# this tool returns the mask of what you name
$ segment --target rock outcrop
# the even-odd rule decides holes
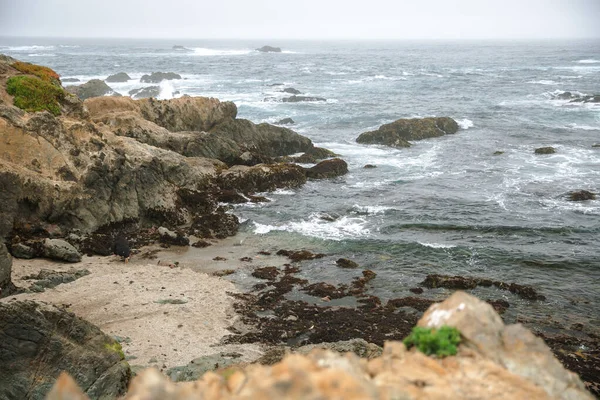
[[[537,148],[534,150],[534,154],[543,155],[552,154],[556,153],[556,149],[553,147],[540,147],[542,148]]]
[[[132,79],[127,73],[123,72],[120,72],[109,76],[104,80],[107,82],[127,82],[127,81]]]
[[[158,86],[149,86],[149,87],[134,89],[130,90],[128,93],[131,97],[135,99],[150,98],[155,98],[159,96],[160,92],[160,87]]]
[[[398,148],[411,147],[410,141],[439,137],[448,134],[453,134],[457,132],[459,128],[458,124],[452,118],[446,117],[429,117],[427,118],[400,119],[388,124],[382,125],[378,130],[363,133],[356,139],[357,143],[366,144],[380,144]]]
[[[349,353],[342,354],[315,346],[307,355],[291,354],[278,361],[278,353],[264,363],[269,365],[231,366],[225,369],[206,373],[198,380],[192,383],[176,385],[154,369],[144,371],[134,379],[125,398],[132,400],[175,400],[191,398],[220,399],[252,398],[257,399],[304,399],[308,398],[331,399],[490,399],[548,399],[591,400],[592,398],[576,375],[564,369],[543,341],[518,324],[505,326],[490,305],[463,292],[457,292],[445,301],[431,306],[418,322],[419,326],[437,328],[448,325],[459,329],[462,341],[456,356],[437,358],[427,356],[413,348],[410,352],[402,342],[386,342],[381,355],[369,350],[363,360],[355,354],[355,345],[348,346]],[[79,393],[76,384],[62,376],[52,393]],[[50,396],[48,400],[57,400],[61,397]]]
[[[140,82],[145,83],[159,83],[164,80],[182,79],[181,75],[171,72],[154,72],[150,74],[145,74],[140,78]]]
[[[343,160],[338,158],[322,161],[313,167],[306,169],[306,174],[308,178],[315,179],[320,179],[337,177],[343,175],[345,175],[348,171],[348,167],[347,163]]]
[[[91,324],[62,309],[50,305],[28,301],[18,302],[0,303],[0,399],[44,399],[61,372],[65,371],[75,378],[76,382],[91,399],[113,399],[125,392],[130,378],[130,368],[124,360],[120,345]]]
[[[282,51],[282,49],[278,47],[275,47],[266,45],[256,49],[256,51],[263,52],[272,52],[281,53]]]
[[[121,96],[117,93],[111,88],[103,81],[98,79],[93,79],[81,85],[68,87],[67,90],[76,95],[83,100],[90,98],[104,96]]]
[[[573,191],[568,193],[567,196],[570,201],[580,201],[595,200],[597,197],[596,193],[591,192],[586,190],[579,190],[577,191]]]
[[[310,96],[302,96],[294,95],[292,96],[281,99],[283,100],[280,101],[285,102],[295,103],[298,102],[325,102],[326,100],[325,98]]]

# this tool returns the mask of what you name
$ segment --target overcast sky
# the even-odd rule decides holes
[[[599,37],[600,39],[600,0],[293,0],[197,0],[193,1],[171,0],[0,0],[0,36],[166,38],[310,39],[434,39]]]

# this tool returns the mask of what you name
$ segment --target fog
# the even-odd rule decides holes
[[[301,0],[297,1],[275,0],[166,1],[159,0],[0,0],[0,36],[70,37],[180,38],[293,39],[488,39],[600,37],[600,0],[510,0],[498,1],[476,0],[370,0]]]

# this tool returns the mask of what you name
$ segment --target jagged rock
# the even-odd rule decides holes
[[[129,366],[123,359],[123,354],[118,343],[103,333],[95,326],[62,309],[50,305],[28,301],[17,301],[8,303],[0,303],[0,399],[44,399],[62,370],[75,377],[76,383],[93,399],[113,399],[125,393],[130,376]]]
[[[154,72],[149,75],[147,73],[140,78],[140,82],[145,83],[159,83],[164,80],[182,79],[181,75],[171,72],[163,73],[165,72]]]
[[[567,194],[569,200],[572,201],[581,201],[594,200],[598,197],[595,193],[585,190],[581,190],[577,191],[574,191]]]
[[[410,147],[409,141],[414,140],[420,140],[429,138],[438,137],[448,134],[453,134],[457,132],[459,127],[454,119],[447,117],[431,117],[427,118],[400,119],[388,124],[382,125],[378,130],[363,133],[356,139],[357,143],[366,144],[380,144],[399,148],[406,147]]]
[[[128,93],[131,97],[135,99],[150,98],[155,98],[159,96],[160,94],[160,87],[158,86],[149,86],[149,87],[134,89],[130,90]]]
[[[303,93],[302,92],[294,88],[290,87],[288,88],[284,88],[281,92],[293,94],[295,95]]]
[[[127,82],[127,81],[132,79],[127,73],[123,72],[119,72],[119,73],[108,76],[105,80],[107,82]]]
[[[121,96],[117,93],[111,88],[103,81],[98,79],[93,79],[81,85],[68,87],[67,90],[77,96],[82,100],[88,99],[89,98],[105,96],[109,95],[114,96]]]
[[[552,154],[556,153],[556,151],[554,147],[542,147],[540,148],[536,148],[534,152],[535,154],[539,154],[543,155],[548,154]]]
[[[306,175],[302,167],[292,164],[282,164],[262,165],[262,164],[251,167],[241,166],[235,166],[221,172],[218,179],[219,185],[224,189],[236,189],[245,192],[257,192],[270,191],[279,188],[291,188],[298,187],[306,183]]]
[[[77,249],[70,244],[64,240],[60,239],[45,239],[42,244],[42,252],[43,256],[51,259],[75,263],[76,262],[80,262],[82,258],[81,254],[77,250]]]
[[[32,259],[38,256],[36,249],[32,248],[32,247],[22,243],[17,243],[11,246],[10,251],[13,257],[24,259]]]
[[[280,100],[283,102],[293,102],[291,103],[300,102],[325,102],[326,100],[325,98],[309,96],[300,96],[294,95],[289,97],[283,98]]]
[[[279,53],[282,52],[281,48],[277,47],[274,47],[266,45],[262,47],[256,49],[256,51],[263,52],[275,52]]]
[[[280,120],[275,123],[277,125],[284,125],[295,124],[295,121],[291,118],[285,118]]]
[[[322,161],[313,167],[306,169],[305,170],[307,177],[311,179],[320,179],[337,177],[345,174],[348,172],[348,168],[347,164],[344,160],[337,158]]]

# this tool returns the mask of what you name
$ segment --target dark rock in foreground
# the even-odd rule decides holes
[[[28,301],[7,303],[0,303],[0,399],[44,399],[62,370],[74,376],[77,383],[91,399],[113,399],[125,393],[130,377],[130,369],[123,356],[120,345],[93,325],[62,309],[49,305]]]
[[[277,47],[274,47],[266,45],[256,49],[256,51],[263,52],[275,52],[280,53],[282,52],[281,48]]]
[[[552,154],[556,153],[556,151],[554,147],[543,147],[535,149],[534,153],[537,154],[545,155],[546,154]]]
[[[155,98],[159,96],[160,92],[160,87],[158,86],[149,86],[149,87],[134,89],[133,89],[127,93],[131,96],[131,97],[135,99],[150,98]]]
[[[326,160],[319,163],[313,167],[305,170],[306,172],[307,178],[314,179],[318,179],[338,177],[347,173],[348,169],[347,163],[343,160],[338,158],[333,158],[335,159]]]
[[[182,78],[179,74],[171,72],[163,73],[165,72],[154,72],[149,75],[147,74],[143,75],[140,79],[140,82],[145,83],[158,83],[164,80],[167,80],[182,79]]]
[[[93,79],[81,85],[68,87],[67,90],[72,93],[76,95],[83,100],[94,97],[99,97],[108,95],[119,96],[121,95],[117,93],[111,88],[103,81],[98,79]]]
[[[127,82],[127,81],[132,79],[127,73],[123,72],[119,72],[119,73],[108,76],[105,80],[107,82]]]
[[[594,200],[598,197],[595,193],[585,190],[580,190],[578,191],[574,191],[567,194],[570,201],[581,201]]]
[[[446,117],[428,117],[430,118],[400,119],[391,123],[383,125],[377,130],[363,133],[356,139],[357,143],[366,144],[380,144],[398,148],[411,147],[410,140],[419,140],[443,136],[447,134],[453,134],[457,132],[459,128],[458,124],[452,118]]]

